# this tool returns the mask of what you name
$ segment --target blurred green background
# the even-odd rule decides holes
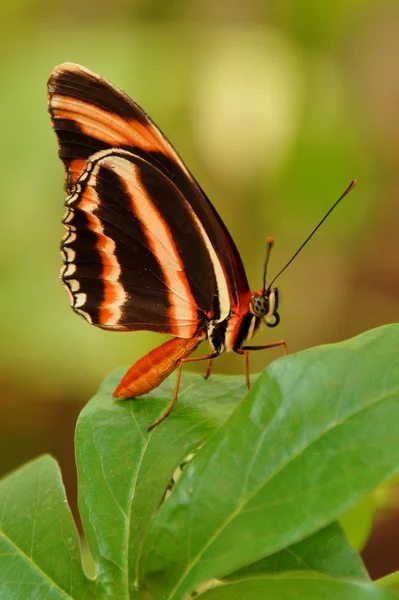
[[[394,0],[331,0],[317,1],[207,0],[202,2],[113,0],[70,0],[66,3],[47,0],[3,0],[0,6],[1,48],[1,217],[0,256],[1,358],[0,468],[3,473],[42,451],[51,452],[61,463],[71,499],[74,503],[73,427],[78,412],[111,368],[130,364],[164,339],[159,335],[146,333],[120,334],[96,330],[73,313],[58,278],[60,264],[59,241],[63,233],[63,173],[46,109],[46,81],[53,66],[65,61],[78,62],[104,75],[136,99],[170,138],[223,217],[241,252],[253,289],[260,288],[266,236],[273,235],[276,240],[269,275],[279,271],[320,218],[355,176],[359,183],[281,279],[281,326],[258,334],[257,343],[286,339],[291,352],[318,344],[338,341],[379,325],[397,320],[399,308],[399,151],[399,4]],[[215,361],[215,372],[239,372],[244,368],[239,356],[226,355]],[[251,356],[252,372],[258,371],[279,354],[279,349]],[[383,572],[394,569],[385,559]],[[371,569],[379,569],[370,557]]]

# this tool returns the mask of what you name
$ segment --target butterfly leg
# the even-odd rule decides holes
[[[203,379],[208,379],[211,373],[212,364],[213,360],[214,359],[210,358],[209,357],[206,370],[203,376],[205,378]]]
[[[243,356],[244,356],[244,368],[246,385],[249,390],[251,388],[250,384],[249,363],[249,351],[245,348],[241,348],[243,349],[237,349],[236,352],[237,353]]]
[[[284,347],[284,355],[288,355],[288,349],[287,344],[285,340],[280,340],[280,341],[264,345],[256,346],[245,346],[242,348],[235,350],[235,352],[244,356],[244,367],[246,383],[248,389],[250,389],[250,383],[249,360],[249,351],[262,350],[282,346]]]
[[[147,428],[147,431],[151,431],[153,429],[169,416],[178,397],[178,393],[181,379],[182,368],[185,363],[190,362],[194,362],[204,360],[208,360],[208,367],[210,362],[219,354],[214,353],[213,354],[204,356],[183,358],[180,361],[177,367],[177,374],[175,386],[173,396],[171,401],[162,415],[153,423]]]
[[[245,346],[241,349],[251,351],[267,349],[283,346],[284,348],[284,355],[288,355],[288,349],[287,344],[285,340],[281,340],[276,342],[264,345],[256,346]]]

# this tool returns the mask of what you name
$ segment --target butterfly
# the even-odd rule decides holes
[[[139,360],[129,369],[113,393],[114,398],[131,398],[151,392],[177,367],[176,384],[171,402],[162,415],[148,429],[152,429],[169,415],[177,399],[183,363],[206,359],[208,363],[205,377],[209,376],[213,359],[225,351],[233,351],[244,356],[246,381],[249,388],[248,351],[286,345],[284,340],[260,346],[247,345],[263,323],[270,327],[276,327],[280,320],[278,312],[279,297],[277,287],[266,286],[266,266],[262,289],[251,293],[241,258],[229,232],[214,207],[166,137],[143,110],[128,96],[107,80],[86,68],[72,63],[65,63],[53,69],[48,82],[48,107],[65,170],[66,210],[63,222],[67,230],[61,244],[63,262],[61,277],[74,311],[90,323],[104,329],[119,331],[149,330],[174,336]],[[195,349],[207,339],[211,350],[205,356],[191,357]],[[266,265],[273,242],[269,238]]]

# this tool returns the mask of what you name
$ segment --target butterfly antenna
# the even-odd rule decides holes
[[[331,213],[342,200],[346,196],[351,192],[356,185],[357,181],[354,179],[347,188],[338,199],[332,206],[321,220],[301,245],[291,258],[286,264],[274,278],[268,287],[270,288],[276,280],[287,268],[293,261],[310,240],[328,217]]]
[[[267,245],[265,261],[264,265],[263,280],[263,296],[266,290],[266,283],[267,269],[270,256],[272,247],[273,247],[274,243],[274,238],[268,236],[267,241]]]

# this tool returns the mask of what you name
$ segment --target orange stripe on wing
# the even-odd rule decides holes
[[[77,124],[83,133],[110,145],[110,147],[118,147],[124,145],[137,146],[145,151],[155,151],[162,152],[178,163],[181,168],[187,173],[187,169],[163,135],[149,122],[145,125],[133,119],[129,119],[102,109],[95,105],[75,97],[56,94],[51,99],[50,105],[54,120],[59,119],[69,120]]]
[[[74,159],[69,161],[68,166],[68,170],[67,187],[68,191],[72,191],[72,184],[75,184],[77,180],[83,172],[85,165],[86,161],[82,159]]]
[[[147,240],[148,246],[156,258],[163,274],[166,286],[169,290],[168,297],[170,307],[169,312],[169,317],[173,335],[180,337],[190,337],[195,333],[198,324],[197,307],[196,302],[192,294],[176,244],[171,235],[170,230],[136,175],[136,166],[122,156],[114,156],[101,158],[97,164],[113,171],[117,174],[124,186],[131,202],[132,210],[142,224]]]

